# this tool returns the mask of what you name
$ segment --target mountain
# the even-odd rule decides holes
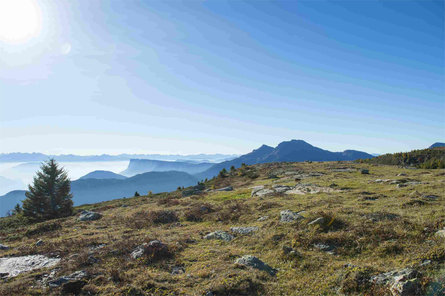
[[[71,182],[71,191],[73,194],[73,201],[75,205],[95,203],[125,197],[132,197],[137,190],[140,194],[145,194],[149,191],[156,193],[175,190],[180,186],[188,187],[197,183],[197,179],[191,175],[184,172],[172,171],[166,172],[150,172],[123,179],[81,179]],[[25,198],[25,191],[21,190],[17,190],[0,197],[0,216],[4,216],[8,211],[13,209],[14,206]]]
[[[439,142],[437,142],[433,144],[428,148],[430,149],[440,147],[445,147],[445,143]]]
[[[126,179],[126,177],[122,175],[114,173],[115,172],[101,170],[98,170],[91,172],[79,178],[80,179]]]
[[[25,199],[25,190],[14,190],[2,196],[0,196],[0,217],[6,216],[8,212],[14,208],[16,204],[21,204],[21,201]]]
[[[352,150],[346,150],[342,152],[333,152],[313,146],[302,140],[292,140],[280,143],[277,147],[274,148],[266,145],[263,145],[259,148],[249,153],[232,160],[213,165],[212,167],[205,171],[196,175],[199,180],[215,176],[224,168],[229,169],[231,166],[240,167],[243,162],[248,165],[260,163],[281,162],[321,161],[350,161],[358,159],[363,159],[372,158],[372,155],[364,152]]]
[[[198,163],[190,162],[168,161],[155,160],[137,159],[131,159],[129,163],[128,168],[121,173],[126,176],[132,176],[143,173],[155,171],[159,172],[170,171],[178,171],[185,172],[191,174],[196,174],[204,171],[208,169],[215,164],[211,163]]]
[[[211,162],[216,163],[232,159],[237,157],[237,155],[221,154],[207,154],[185,155],[181,155],[143,154],[128,154],[110,155],[106,154],[98,155],[88,155],[86,156],[69,154],[61,155],[48,155],[40,153],[2,153],[0,156],[0,162],[40,162],[48,160],[49,158],[53,158],[58,161],[69,162],[116,161],[121,161],[133,159],[147,159],[166,160],[174,161],[179,160],[184,161],[207,162]]]

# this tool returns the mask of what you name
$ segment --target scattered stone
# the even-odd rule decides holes
[[[62,293],[63,295],[68,294],[73,294],[78,295],[83,287],[86,283],[87,282],[83,279],[88,276],[87,272],[82,270],[83,271],[77,271],[67,276],[63,276],[55,280],[52,280],[48,282],[49,287],[53,288],[62,287]]]
[[[314,244],[314,247],[320,250],[332,255],[333,254],[334,254],[335,247],[330,245],[321,243],[316,243],[318,244]]]
[[[13,257],[4,258],[0,258],[0,273],[6,274],[7,273],[9,277],[14,277],[21,273],[37,269],[49,267],[56,265],[60,262],[60,258],[49,258],[45,256],[41,255],[31,255],[27,256]]]
[[[177,275],[185,273],[185,269],[183,267],[179,266],[174,266],[176,267],[173,267],[171,274],[173,275]]]
[[[96,212],[90,211],[84,211],[86,210],[82,211],[78,219],[80,221],[92,221],[100,219],[102,216],[102,215]]]
[[[215,191],[233,191],[233,187],[231,186],[227,186],[229,187],[218,188],[220,189],[215,189]]]
[[[265,188],[263,185],[259,185],[261,186],[255,186],[250,189],[252,189],[251,196],[251,197],[255,196],[256,193],[261,190]]]
[[[436,200],[440,197],[439,196],[435,195],[423,195],[422,197],[426,199],[432,200]]]
[[[367,169],[362,169],[360,170],[361,174],[369,174],[369,170]]]
[[[191,196],[193,195],[197,195],[201,193],[205,188],[205,186],[203,185],[197,185],[190,188],[184,189],[182,192],[182,196],[185,197]]]
[[[364,216],[373,222],[377,222],[387,220],[392,221],[398,219],[400,216],[396,214],[390,213],[378,212],[374,212],[376,213],[371,213]]]
[[[355,169],[349,168],[334,168],[330,170],[333,172],[350,172],[355,171]]]
[[[379,274],[371,277],[370,281],[375,284],[380,285],[385,285],[390,283],[394,281],[395,278],[400,276],[404,276],[407,278],[414,278],[418,276],[418,272],[417,271],[410,268],[404,268],[406,269],[397,270]]]
[[[310,225],[323,225],[326,221],[327,220],[323,217],[320,217],[314,220],[307,224]]]
[[[231,241],[235,237],[224,231],[223,231],[217,230],[219,231],[212,232],[204,236],[204,239],[215,239],[227,241]]]
[[[329,187],[324,187],[312,184],[298,184],[284,193],[287,194],[297,194],[302,195],[306,194],[327,193],[337,192],[341,191],[341,190]]]
[[[1,244],[0,245],[0,250],[9,250],[10,248],[11,247]]]
[[[265,188],[263,189],[258,190],[251,194],[252,198],[254,196],[260,197],[263,197],[269,195],[274,194],[276,191],[272,189]]]
[[[280,212],[280,222],[286,223],[293,222],[300,219],[301,219],[305,218],[298,213],[297,213],[290,210],[284,210]]]
[[[407,176],[407,174],[405,173],[400,173],[395,176]]]
[[[259,228],[254,226],[250,227],[232,227],[231,230],[232,232],[244,235],[254,233],[252,232],[258,231]]]
[[[398,270],[385,273],[381,274],[371,277],[371,282],[375,284],[382,285],[388,285],[393,296],[412,296],[421,295],[421,286],[419,278],[421,274],[417,271],[409,268],[405,268],[407,269]]]
[[[283,253],[288,256],[291,257],[301,257],[301,255],[298,251],[291,247],[287,246],[283,246]]]
[[[99,260],[93,256],[91,255],[89,255],[87,259],[87,263],[91,265],[96,263],[100,261]]]
[[[36,242],[36,244],[34,245],[39,246],[40,246],[44,244],[44,241],[40,239]]]
[[[0,273],[0,279],[7,278],[9,275],[9,273]]]
[[[263,216],[259,218],[258,217],[257,221],[264,221],[268,219],[270,217],[268,216]]]
[[[272,186],[273,190],[277,193],[286,193],[284,192],[288,191],[292,189],[290,186],[280,185],[277,184]]]
[[[436,236],[440,238],[445,238],[445,228],[441,230],[440,230],[435,233],[435,237]]]
[[[250,255],[246,255],[242,257],[237,259],[236,258],[235,264],[246,266],[265,271],[271,275],[275,275],[277,271],[277,270],[271,267],[267,264],[262,261],[258,258],[254,256]]]

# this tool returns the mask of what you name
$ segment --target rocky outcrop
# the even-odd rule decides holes
[[[102,215],[96,212],[90,211],[84,211],[86,210],[82,211],[78,219],[80,221],[92,221],[97,220],[103,217],[102,216]]]
[[[30,255],[28,256],[12,257],[4,258],[0,258],[0,274],[3,274],[3,277],[12,277],[16,276],[21,273],[31,271],[37,269],[51,267],[59,263],[61,259],[57,258],[49,258],[45,256],[41,255]]]
[[[169,253],[168,246],[160,241],[158,240],[153,240],[148,243],[145,243],[137,247],[131,254],[132,259],[137,259],[145,255],[147,255],[153,257],[164,257],[168,255]],[[158,258],[154,258],[152,259],[156,259]]]
[[[421,285],[419,279],[421,275],[418,271],[410,268],[404,268],[406,269],[392,271],[384,273],[371,277],[371,283],[378,285],[387,285],[389,288],[393,296],[412,296],[421,295]]]
[[[234,237],[234,236],[224,231],[223,231],[217,230],[219,231],[212,232],[204,236],[204,239],[214,239],[226,241],[230,241],[235,238]]]
[[[250,234],[254,232],[258,231],[258,227],[253,227],[254,226],[250,227],[232,227],[231,230],[232,232],[243,235]]]
[[[237,259],[236,258],[235,264],[249,267],[260,270],[265,271],[271,275],[275,275],[277,271],[277,270],[273,268],[256,257],[251,255],[246,255],[242,257]]]
[[[280,212],[280,222],[287,223],[293,222],[304,218],[303,216],[298,213],[294,212],[290,210],[284,210]]]

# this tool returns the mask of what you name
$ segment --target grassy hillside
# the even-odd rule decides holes
[[[76,216],[27,226],[20,216],[0,219],[0,243],[11,246],[9,250],[0,250],[0,257],[39,254],[63,258],[57,268],[41,269],[3,280],[0,285],[0,295],[59,295],[62,288],[49,288],[42,279],[49,275],[55,278],[81,270],[86,271],[88,275],[78,289],[82,295],[379,295],[390,295],[389,286],[370,283],[371,276],[408,267],[417,270],[421,294],[438,295],[444,281],[445,241],[435,233],[445,227],[445,170],[405,169],[396,167],[345,162],[322,163],[274,163],[244,167],[232,172],[225,178],[220,177],[205,183],[205,189],[193,195],[184,197],[181,191],[110,201],[76,208],[77,213],[86,209],[100,212],[103,216],[99,221],[79,222]],[[233,263],[243,255],[254,255],[276,270],[275,275]],[[166,249],[133,259],[131,254],[138,246],[153,240],[159,240],[167,245]],[[290,194],[272,192],[268,195],[251,196],[251,187],[262,185],[267,189],[275,185],[296,186]],[[284,210],[299,212],[302,218],[290,223],[280,222],[280,212]],[[234,236],[233,240],[204,239],[205,235],[219,229]],[[229,228],[237,226],[259,227],[253,233],[245,235],[235,233]],[[232,186],[234,191],[213,191],[226,186]],[[368,169],[370,174],[361,174],[361,169]],[[38,239],[43,239],[43,244],[35,246]],[[296,194],[306,189],[308,194]],[[319,218],[318,223],[308,224]]]
[[[411,166],[428,169],[445,168],[445,147],[438,147],[430,149],[416,150],[409,152],[403,152],[391,154],[387,154],[383,155],[370,159],[361,160],[361,162],[367,163],[380,164],[392,165],[407,166]]]

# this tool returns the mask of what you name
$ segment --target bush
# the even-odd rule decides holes
[[[62,229],[60,222],[52,222],[50,223],[43,223],[39,224],[35,227],[26,231],[25,234],[25,236],[31,236],[41,234],[48,232],[54,231]]]
[[[148,216],[147,219],[154,224],[164,224],[176,222],[178,221],[178,217],[176,213],[174,211],[164,210],[159,210],[157,211],[152,211],[148,212]]]
[[[184,217],[186,221],[195,222],[199,222],[203,221],[203,216],[214,211],[211,205],[205,204],[201,204],[203,205],[195,205],[190,208],[184,212]]]

